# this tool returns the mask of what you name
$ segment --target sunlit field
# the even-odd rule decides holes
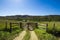
[[[34,31],[38,38],[38,40],[59,40],[60,38],[60,37],[56,36],[50,32],[56,33],[56,32],[60,32],[60,22],[55,22],[51,21],[53,22],[38,22],[38,28],[36,28],[33,30],[26,30],[26,33],[22,40],[29,40],[31,36],[30,32],[28,31]],[[4,20],[0,21],[0,40],[12,40],[20,34],[18,33],[20,33],[24,30],[20,28],[18,24],[12,24],[12,32],[10,32],[10,22],[15,23],[19,23],[21,21],[16,21],[12,20],[13,21],[9,20],[5,21],[7,20],[3,21]],[[48,24],[48,26],[45,25]],[[48,33],[47,31],[48,29]],[[7,29],[6,30],[6,28],[7,28]],[[54,32],[53,31],[54,29]],[[33,36],[33,35],[32,34],[32,36]]]
[[[10,22],[18,22],[16,21],[7,21],[7,25],[6,26],[6,21],[0,21],[0,40],[13,40],[13,38],[14,38],[23,30],[17,26],[19,25],[12,25],[12,32],[10,34]],[[7,30],[6,28],[7,26]]]
[[[54,34],[51,34],[51,32],[53,32],[53,30],[55,31],[55,34],[56,32],[60,32],[60,25],[59,26],[60,22],[40,22],[39,28],[38,29],[35,29],[35,32],[38,37],[39,40],[59,40],[59,37],[55,36]],[[47,28],[48,30],[46,30],[46,24],[48,24],[48,27]],[[54,24],[55,24],[55,27],[54,27]],[[45,31],[48,31],[48,32]],[[54,29],[53,29],[54,28]],[[49,32],[49,33],[48,33]]]

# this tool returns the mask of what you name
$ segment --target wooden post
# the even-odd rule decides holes
[[[36,27],[37,29],[38,27],[38,23],[35,23]]]
[[[53,31],[55,28],[55,22],[53,25]]]
[[[46,32],[48,32],[48,22],[46,25]]]
[[[27,23],[27,27],[29,31],[29,23]]]
[[[7,31],[7,20],[5,23],[5,31]]]
[[[54,22],[52,30],[54,34],[55,32],[55,24]]]
[[[22,22],[19,23],[20,28],[22,28]]]
[[[12,23],[10,23],[10,34],[12,31]]]

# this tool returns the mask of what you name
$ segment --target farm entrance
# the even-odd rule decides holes
[[[20,22],[18,23],[10,23],[10,30],[11,30],[13,26],[11,25],[15,24],[20,25],[18,27],[22,28],[20,29],[29,30],[35,30],[33,29],[38,28],[38,24],[36,23],[24,22],[26,23]]]

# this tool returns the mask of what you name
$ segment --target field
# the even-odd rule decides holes
[[[44,22],[40,22],[40,25],[38,29],[35,29],[35,32],[38,37],[39,40],[60,40],[59,37],[58,35],[58,37],[54,35],[56,33],[56,32],[60,32],[60,24],[59,26],[60,22]],[[49,30],[47,30],[46,29],[46,24],[48,24],[48,25],[47,29]],[[51,33],[54,29],[54,34]],[[55,23],[55,27],[54,27],[54,23]],[[47,31],[48,31],[49,32],[45,32]],[[53,26],[54,28],[53,30]]]
[[[60,31],[60,22],[38,22],[38,28],[36,28],[33,30],[31,31],[34,31],[36,34],[38,38],[38,40],[60,40],[60,37],[55,35],[54,36],[55,33],[59,33]],[[15,20],[10,21],[12,20],[8,21],[7,19],[7,25],[6,23],[6,19],[5,21],[1,20],[3,21],[0,21],[0,40],[12,40],[19,35],[20,32],[21,34],[22,30],[19,26],[18,24],[13,24],[12,27],[12,31],[9,29],[11,29],[10,26],[10,22],[15,23],[19,23],[19,21],[13,21]],[[29,40],[31,36],[29,31],[31,30],[26,30],[26,33],[23,39],[24,40]],[[49,26],[46,25],[47,23],[48,25]],[[53,32],[53,34],[52,33],[50,32]],[[33,35],[32,34],[32,36],[33,36]]]
[[[54,28],[54,23],[55,23],[55,29],[58,31],[60,31],[60,22],[46,22],[41,22],[41,24],[48,24],[48,29],[51,30],[52,30],[53,26]]]
[[[12,32],[10,32],[10,24],[8,23],[13,22],[18,22],[16,21],[7,21],[7,25],[6,26],[6,21],[0,21],[0,40],[13,40],[13,38],[14,38],[23,30],[16,25],[12,25],[13,27],[12,28]],[[6,30],[6,28],[7,28],[7,29]]]

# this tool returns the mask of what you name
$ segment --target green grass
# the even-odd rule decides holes
[[[42,25],[44,26],[39,26],[39,29],[35,29],[35,33],[36,33],[39,39],[40,40],[58,40],[58,37],[55,36],[46,32],[46,26]],[[48,31],[52,30],[51,31],[53,30],[53,24],[55,23],[55,27],[54,27],[56,31],[60,31],[60,22],[44,22],[40,22],[40,24],[47,24],[48,23]]]
[[[10,27],[9,23],[12,22],[16,22],[18,21],[14,21],[10,20],[12,21],[7,21],[8,24],[7,25],[7,29],[9,30],[4,31],[5,29],[5,23],[6,21],[0,21],[0,40],[12,40],[23,30],[18,26],[20,25],[15,24],[11,26],[13,26],[12,29],[12,33],[9,32]]]
[[[35,32],[38,37],[39,40],[57,40],[57,38],[56,37],[52,35],[47,33],[45,30],[35,29]]]
[[[30,38],[30,32],[29,31],[25,31],[27,32],[23,39],[24,40],[29,40]]]
[[[56,31],[60,31],[60,22],[41,22],[40,24],[44,24],[48,23],[48,29],[51,30],[53,29],[53,24],[55,23],[55,29]]]
[[[19,33],[20,31],[21,33],[22,29],[21,30],[17,24],[11,25],[13,26],[12,29],[12,33],[11,33],[7,30],[8,31],[3,31],[5,28],[5,24],[6,20],[4,21],[2,21],[4,20],[0,21],[0,31],[1,29],[0,34],[0,40],[13,40],[13,38],[15,38]],[[46,28],[45,27],[47,26],[40,27],[39,25],[39,29],[36,29],[34,30],[39,39],[40,40],[57,40],[57,38],[51,34],[49,34],[46,32]],[[45,24],[48,23],[48,30],[52,30],[53,26],[54,23],[56,24],[55,29],[55,30],[60,31],[60,22],[38,22],[41,24]],[[25,40],[29,40],[30,36],[30,32],[29,34],[28,30],[24,38],[22,39]],[[12,22],[19,22],[17,21],[11,20],[13,21],[9,20],[6,22],[8,22],[7,27],[8,30],[10,27],[9,23]]]
[[[17,36],[17,35],[22,31],[18,29],[19,30],[13,30],[12,33],[3,31],[0,31],[0,40],[13,40],[13,38]]]

